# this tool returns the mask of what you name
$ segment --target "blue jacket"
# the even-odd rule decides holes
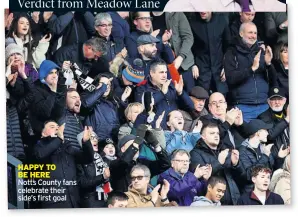
[[[130,27],[127,21],[120,16],[117,12],[107,12],[109,13],[111,17],[113,22],[113,26],[111,34],[115,40],[122,40],[125,44],[126,38],[130,36]]]
[[[140,86],[136,88],[135,97],[136,102],[138,102],[142,103],[142,99],[144,92],[150,92],[153,94],[154,102],[154,108],[153,110],[156,114],[153,122],[151,123],[153,127],[155,127],[155,123],[157,119],[162,113],[164,110],[165,112],[164,117],[168,117],[167,116],[171,111],[176,110],[178,109],[178,105],[184,109],[189,107],[189,108],[193,107],[193,103],[190,98],[188,94],[184,91],[179,97],[173,84],[173,83],[170,84],[168,90],[167,94],[163,94],[163,93],[159,88],[155,86],[151,83],[151,79],[149,78],[144,85]],[[163,118],[162,123],[161,121],[161,126],[163,129],[167,129],[166,122],[166,118]]]
[[[200,181],[195,177],[193,173],[189,172],[186,173],[183,177],[179,174],[175,172],[173,168],[171,168],[161,174],[159,179],[159,183],[162,183],[164,178],[168,181],[170,185],[170,189],[168,193],[168,197],[169,201],[175,201],[177,202],[179,206],[190,206],[190,205],[193,201],[194,197],[203,194],[206,189],[206,182],[204,181]]]
[[[166,145],[166,150],[169,155],[175,150],[177,149],[181,149],[185,150],[189,152],[194,148],[197,142],[201,137],[200,133],[195,133],[189,132],[191,133],[184,131],[179,131],[177,130],[173,132],[169,131],[165,131]]]
[[[92,126],[94,131],[100,139],[112,138],[116,142],[120,125],[119,121],[118,108],[114,102],[110,100],[103,98],[103,94],[106,92],[107,87],[104,83],[102,87],[91,92],[85,91],[87,92],[82,93],[82,107],[83,107],[89,110],[89,114],[85,121],[85,126]]]
[[[238,37],[234,45],[229,48],[225,55],[224,62],[224,67],[227,81],[231,95],[233,105],[234,104],[245,104],[254,105],[267,103],[268,93],[269,89],[267,81],[268,76],[267,74],[267,70],[264,58],[264,52],[262,51],[261,55],[259,68],[254,73],[251,68],[253,64],[254,59],[256,55],[260,49],[256,43],[250,48],[242,42],[242,38]],[[272,69],[272,66],[267,69]]]
[[[131,58],[141,58],[141,56],[138,51],[137,48],[137,41],[138,37],[142,35],[148,34],[150,33],[143,32],[139,30],[135,30],[137,31],[132,32],[130,36],[127,39],[126,43],[126,47],[128,52],[128,56]],[[173,52],[171,48],[168,44],[163,44],[161,38],[157,37],[160,41],[160,42],[156,44],[157,50],[157,57],[161,57],[167,64],[171,64],[174,60],[175,58]]]
[[[255,195],[253,191],[251,191],[251,192],[243,194],[239,199],[237,205],[263,205],[256,195]],[[265,205],[283,205],[284,203],[284,202],[281,196],[272,192],[268,191],[267,190],[266,195]]]

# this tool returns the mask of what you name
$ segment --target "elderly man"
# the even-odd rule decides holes
[[[272,148],[272,152],[274,156],[277,156],[278,152],[282,145],[286,147],[290,146],[290,115],[289,108],[286,104],[287,99],[283,90],[276,87],[270,89],[268,101],[270,108],[259,116],[258,118],[262,120],[266,123],[274,125],[268,131],[268,136],[267,138],[269,143],[274,143],[274,146]]]
[[[260,47],[257,41],[257,28],[255,24],[251,22],[247,22],[242,24],[239,31],[240,37],[236,39],[234,44],[228,50],[225,55],[224,61],[224,65],[227,81],[231,95],[232,104],[237,106],[243,113],[244,121],[248,122],[253,119],[256,119],[258,115],[262,113],[268,109],[268,105],[267,102],[269,86],[268,85],[269,79],[273,79],[276,72],[271,62],[273,56],[271,48],[267,45],[266,50],[264,45]]]
[[[181,206],[189,206],[193,201],[194,197],[199,195],[205,191],[207,186],[205,181],[208,180],[211,175],[212,171],[212,167],[210,165],[201,167],[198,165],[193,174],[187,170],[189,169],[190,157],[189,152],[181,149],[177,149],[172,155],[171,168],[166,171],[160,175],[159,182],[162,182],[165,178],[170,184],[170,189],[168,195],[169,200],[175,201]],[[197,179],[203,178],[203,180],[199,180]]]
[[[201,121],[203,122],[203,125],[207,124],[211,122],[217,124],[220,130],[220,137],[225,146],[231,148],[231,149],[238,148],[244,139],[241,137],[242,131],[243,119],[241,110],[237,108],[233,108],[227,112],[227,103],[224,96],[220,92],[215,92],[210,96],[209,101],[208,107],[210,112],[210,114],[201,117]]]

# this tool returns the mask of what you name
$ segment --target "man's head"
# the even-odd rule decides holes
[[[175,150],[172,154],[171,161],[171,166],[175,171],[176,172],[182,175],[186,174],[189,168],[190,160],[190,154],[186,151],[182,149],[177,149],[179,150]]]
[[[243,23],[252,22],[254,20],[255,16],[256,13],[254,12],[240,12],[240,21]]]
[[[224,178],[215,176],[213,176],[209,178],[207,185],[207,192],[206,197],[210,200],[214,202],[219,202],[224,195],[226,190],[226,182]]]
[[[209,95],[207,91],[203,88],[199,86],[194,86],[189,94],[191,99],[194,104],[195,109],[197,112],[201,112],[204,108],[206,100],[207,99],[209,98]]]
[[[113,191],[109,193],[108,196],[107,202],[108,208],[126,208],[128,204],[128,196],[126,194],[122,192]]]
[[[183,129],[184,123],[184,119],[182,114],[179,110],[175,110],[173,111],[168,114],[167,121],[167,125],[172,132],[176,131],[174,130],[182,131]]]
[[[150,16],[150,12],[135,12],[132,16],[133,22],[137,30],[138,30],[149,33],[151,31],[152,27],[152,17]]]
[[[153,59],[156,55],[157,54],[157,50],[156,43],[157,43],[161,42],[155,37],[150,35],[145,34],[138,37],[137,41],[138,51],[144,60],[149,60]]]
[[[272,124],[268,124],[263,121],[259,119],[254,119],[245,125],[244,130],[248,136],[249,136],[251,140],[252,138],[257,139],[262,143],[266,143],[267,142],[268,130],[272,128]]]
[[[152,83],[158,86],[164,85],[167,80],[167,67],[166,63],[162,60],[158,60],[160,61],[153,61],[151,65],[150,66],[150,75]]]
[[[126,118],[129,122],[134,123],[138,115],[143,112],[144,108],[144,106],[140,103],[136,102],[134,103],[130,103],[127,107],[124,112]]]
[[[210,112],[214,117],[219,118],[225,117],[227,110],[227,104],[224,95],[218,92],[212,93],[209,99],[209,103],[208,107]]]
[[[147,190],[151,175],[149,168],[147,166],[140,164],[136,164],[132,169],[130,175],[131,180],[132,188],[139,192],[143,192]]]
[[[207,22],[209,22],[211,18],[212,14],[212,12],[200,12],[201,19]]]
[[[94,25],[95,29],[100,36],[106,38],[110,36],[111,35],[112,25],[112,19],[109,13],[98,13],[95,17],[94,21]]]
[[[256,43],[257,39],[257,28],[255,24],[251,22],[245,22],[247,23],[242,23],[239,30],[239,33],[244,43],[248,45],[250,47],[252,46]]]
[[[57,84],[59,76],[59,71],[58,71],[60,68],[57,64],[49,60],[44,60],[41,64],[39,70],[39,78],[42,83],[46,83],[47,85],[51,86],[55,84]]]
[[[91,60],[96,60],[101,57],[101,56],[106,54],[107,50],[107,48],[105,42],[101,39],[97,37],[94,37],[85,42],[83,46],[83,54],[86,59]]]
[[[254,190],[256,190],[262,192],[266,192],[268,189],[270,184],[270,180],[272,172],[269,168],[262,166],[257,166],[252,169],[252,181],[254,184]]]
[[[281,89],[277,87],[273,87],[275,88],[271,88],[269,92],[269,97],[267,101],[271,109],[275,112],[279,112],[283,111],[285,105],[287,100],[285,92]]]
[[[48,121],[44,123],[44,127],[42,131],[42,138],[50,136],[56,136],[59,128],[59,126],[55,121],[49,120],[51,121]]]
[[[217,149],[217,145],[218,146],[220,141],[219,130],[218,125],[210,122],[202,127],[201,134],[203,140],[209,147],[213,149]]]
[[[66,102],[67,108],[68,110],[77,114],[80,112],[81,103],[80,96],[76,90],[76,89],[71,88],[67,90],[66,97]]]

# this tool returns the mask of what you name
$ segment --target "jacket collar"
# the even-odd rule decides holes
[[[257,196],[255,194],[253,190],[250,195],[250,198],[257,201],[261,203],[261,202]],[[271,192],[268,190],[266,192],[266,200],[265,200],[266,202],[269,197]]]
[[[169,175],[172,176],[172,177],[180,180],[183,179],[182,175],[178,174],[173,168],[169,168],[168,171]],[[188,172],[184,175],[185,176]]]
[[[131,184],[128,188],[128,191],[136,195],[140,198],[142,202],[146,202],[146,200],[149,201],[152,199],[151,194],[150,194],[153,189],[153,185],[152,187],[150,184],[148,185],[147,194],[140,193],[136,190],[134,188],[133,189]],[[142,200],[146,199],[145,200],[145,201]]]

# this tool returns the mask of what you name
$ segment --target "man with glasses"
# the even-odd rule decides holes
[[[163,180],[163,185],[158,185],[154,188],[149,184],[151,175],[149,168],[147,166],[140,164],[136,164],[132,169],[130,173],[131,180],[131,184],[126,194],[128,197],[128,208],[145,207],[158,207],[165,206],[170,203],[167,196],[170,186],[170,184],[165,180]],[[160,190],[160,194],[158,191]],[[160,188],[161,186],[161,191]]]
[[[220,92],[216,92],[210,95],[209,102],[208,106],[210,114],[201,117],[202,124],[205,125],[211,122],[217,124],[219,128],[220,132],[220,138],[226,147],[233,149],[238,148],[244,139],[242,137],[238,132],[242,133],[241,128],[243,124],[243,119],[241,110],[237,108],[233,108],[227,112],[227,103],[225,97]]]
[[[135,29],[127,39],[126,44],[127,51],[130,58],[140,58],[141,56],[138,51],[138,47],[137,40],[139,36],[146,35],[151,35],[156,38],[159,32],[160,31],[156,31],[152,32],[152,17],[150,16],[150,12],[134,12],[132,18],[134,26],[135,24]],[[167,64],[171,64],[174,60],[174,57],[173,52],[171,48],[168,43],[168,42],[171,37],[171,32],[167,31],[166,30],[163,37],[159,39],[161,42],[156,44],[157,52],[157,57],[161,57],[164,61],[165,60]]]
[[[211,175],[212,171],[212,167],[210,165],[202,166],[198,165],[193,173],[189,172],[190,157],[189,152],[182,149],[178,149],[173,152],[172,157],[171,164],[171,168],[166,171],[160,175],[159,182],[166,180],[170,183],[170,189],[168,195],[169,200],[175,201],[181,206],[189,206],[193,201],[194,197],[202,194],[206,189],[206,180],[208,180]]]
[[[267,138],[269,143],[274,143],[274,146],[272,148],[272,152],[274,156],[277,156],[279,150],[282,145],[286,147],[290,145],[290,116],[289,105],[286,105],[287,100],[285,91],[277,87],[272,87],[269,92],[269,97],[267,101],[270,107],[268,110],[261,114],[258,118],[262,120],[268,124],[273,124],[272,128],[268,130],[268,136]]]

